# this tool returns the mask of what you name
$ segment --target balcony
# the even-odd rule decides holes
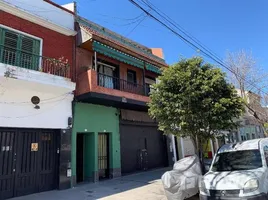
[[[142,85],[126,81],[127,80],[120,79],[116,77],[106,75],[101,73],[97,73],[98,79],[98,86],[118,90],[125,92],[146,96],[148,96],[145,91],[145,87]]]
[[[7,86],[5,87],[16,87],[21,86],[21,87],[37,91],[63,93],[69,92],[75,90],[75,83],[72,82],[70,78],[70,65],[64,61],[33,54],[23,51],[16,50],[5,46],[0,46],[0,82],[6,82]]]
[[[78,76],[77,88],[76,93],[78,101],[100,104],[104,105],[113,106],[124,108],[132,108],[137,110],[141,109],[142,110],[147,109],[147,104],[150,100],[148,93],[144,85],[140,85],[135,83],[132,83],[122,79],[116,77],[110,76],[100,73],[98,73],[94,70],[90,69],[83,73]]]
[[[70,78],[70,68],[69,64],[63,61],[57,60],[53,58],[50,58],[22,51],[17,50],[7,47],[0,45],[0,63],[2,63],[8,65],[26,69],[29,70],[33,70],[50,74],[66,78]],[[8,76],[11,72],[7,72],[4,76]]]

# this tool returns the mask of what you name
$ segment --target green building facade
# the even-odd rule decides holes
[[[72,171],[72,182],[74,186],[77,182],[90,181],[95,182],[104,177],[109,178],[121,176],[120,147],[119,124],[119,112],[116,108],[90,104],[86,103],[75,103],[74,108],[74,119],[72,137],[72,163],[71,167]]]

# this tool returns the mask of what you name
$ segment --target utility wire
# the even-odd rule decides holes
[[[164,15],[163,18],[167,20],[174,26],[178,29],[184,34],[189,37],[192,38],[193,41],[200,44],[201,46],[202,47],[209,51],[211,51],[208,47],[203,44],[196,38],[188,32],[181,26],[178,23],[172,19],[166,14],[159,9],[155,6],[148,0],[146,0],[146,3],[145,0],[142,0],[143,3],[151,8],[152,7],[156,9],[157,10],[156,13],[157,13],[161,16]],[[215,55],[218,57],[219,57],[216,53]]]
[[[201,45],[199,43],[195,42],[195,43],[191,41],[185,37],[169,26],[164,22],[159,19],[149,12],[138,3],[136,1],[132,0],[127,0],[129,1],[153,19],[169,30],[177,36],[183,41],[187,43],[196,49],[200,50],[201,53],[207,57],[211,59],[221,66],[225,68],[229,71],[237,76],[239,76],[239,74],[238,74],[230,68],[220,59],[216,56]],[[242,79],[250,85],[259,90],[260,90],[256,85],[248,81],[249,80]],[[151,10],[157,13],[160,13],[150,6],[148,7],[152,9]],[[268,95],[268,93],[264,92],[264,93]],[[171,22],[168,20],[169,23],[173,23]],[[145,3],[147,2],[142,1]],[[164,15],[159,14],[162,16]],[[190,39],[192,40],[191,36]],[[166,17],[165,19],[167,20]],[[188,34],[187,36],[189,37]],[[242,76],[241,78],[243,78]],[[196,43],[198,44],[195,44]]]
[[[54,99],[56,99],[62,97],[66,98],[69,94],[72,94],[72,92],[68,92],[70,93],[65,93],[58,96],[53,97],[41,100],[42,102],[40,103],[50,103],[56,101],[59,101]],[[30,100],[28,101],[19,102],[9,101],[0,101],[0,104],[25,104],[23,105],[28,104],[32,103],[30,101]],[[54,101],[52,101],[53,99]]]
[[[209,54],[212,56],[217,57],[215,58],[221,61],[221,59],[209,49],[204,45],[197,39],[191,35],[177,23],[173,20],[167,15],[151,3],[150,2],[149,0],[140,0],[152,10],[165,20],[166,22],[170,24],[176,28],[181,32],[187,37],[191,39],[191,40],[197,44],[202,48]],[[200,48],[196,49],[199,50],[200,50]]]
[[[110,18],[117,19],[123,21],[135,21],[139,20],[143,17],[146,16],[142,13],[136,17],[132,18],[122,18],[114,16],[106,15],[102,14],[98,14],[98,15],[109,18],[110,20]]]
[[[13,116],[15,117],[9,116],[0,116],[0,118],[11,119],[18,119],[30,117],[42,114],[53,109],[55,107],[60,104],[62,100],[66,99],[66,97],[65,97],[57,101],[56,102],[56,103],[49,108],[46,109],[40,112],[34,113],[28,115],[22,116]]]
[[[163,18],[169,23],[175,27],[179,30],[185,35],[200,46],[202,48],[209,54],[214,57],[220,62],[221,62],[221,66],[225,67],[229,71],[234,74],[238,76],[239,76],[232,68],[228,69],[229,67],[226,66],[226,62],[225,64],[220,57],[216,54],[211,51],[208,47],[203,44],[196,38],[189,33],[167,15],[151,3],[150,2],[149,0],[141,0],[143,3],[144,4],[148,6],[148,7],[152,9],[155,8],[154,10],[157,14]],[[255,84],[248,80],[242,79],[243,80],[248,83],[255,88],[259,90],[260,90]],[[204,54],[202,51],[200,52]],[[214,58],[213,60],[215,61]],[[158,10],[155,10],[156,9]]]
[[[125,36],[126,37],[127,37],[140,25],[147,17],[147,15],[145,16],[132,28]]]

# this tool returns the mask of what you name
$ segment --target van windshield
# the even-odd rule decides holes
[[[212,171],[230,171],[245,170],[249,170],[258,168],[262,167],[262,162],[261,155],[259,150],[245,150],[241,151],[226,152],[218,154],[217,155],[214,162],[212,166]]]

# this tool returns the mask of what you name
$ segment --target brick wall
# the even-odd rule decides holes
[[[97,85],[97,73],[93,70],[89,70],[92,66],[93,51],[91,51],[78,47],[76,50],[76,62],[77,82],[76,95],[80,95],[89,92],[94,92],[106,94],[128,98],[143,101],[148,103],[150,98],[142,95],[134,94],[135,88],[128,92],[126,91],[121,91],[114,89],[105,88]],[[120,78],[126,80],[127,80],[127,71],[128,69],[132,70],[136,72],[137,82],[138,84],[143,85],[143,70],[133,66],[122,63],[117,60],[110,58],[100,54],[96,54],[98,58],[114,64],[120,67]],[[137,87],[137,91],[139,91],[142,89],[139,87]]]
[[[96,71],[92,70],[88,70],[87,72],[84,72],[77,76],[79,81],[77,83],[76,95],[80,95],[85,93],[92,92],[100,93],[110,95],[121,97],[123,97],[131,99],[145,102],[149,102],[150,100],[150,98],[146,96],[136,94],[122,91],[98,86],[97,81],[97,75]]]
[[[0,11],[0,24],[4,25],[23,32],[30,34],[43,39],[43,49],[42,54],[43,56],[57,59],[63,56],[66,60],[67,58],[69,63],[71,68],[71,72],[72,74],[73,62],[73,44],[75,38],[71,36],[66,36],[55,31],[46,28],[36,24],[20,18],[10,14],[3,11]]]
[[[93,53],[85,49],[77,47],[76,50],[76,70],[77,76],[82,73],[86,71],[86,69],[88,69],[92,67],[92,61]]]
[[[97,54],[97,58],[119,66],[120,70],[120,79],[128,80],[127,79],[127,71],[128,69],[136,72],[137,82],[137,83],[142,85],[143,83],[143,70],[139,68],[120,62],[119,61],[100,54]],[[76,50],[76,55],[77,59],[76,59],[77,75],[85,71],[86,68],[91,68],[92,66],[92,59],[94,55],[93,52],[79,47]]]
[[[136,72],[137,85],[138,84],[143,85],[143,70],[139,68],[129,65],[128,65],[124,63],[120,63],[120,78],[126,80],[127,80],[127,70],[131,70]]]

